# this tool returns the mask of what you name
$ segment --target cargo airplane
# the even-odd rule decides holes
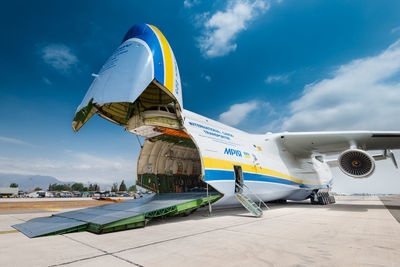
[[[375,171],[375,161],[390,158],[397,168],[397,164],[391,149],[400,149],[400,132],[361,131],[313,132],[290,132],[259,134],[250,134],[184,109],[180,76],[178,66],[172,48],[160,30],[154,26],[146,24],[139,24],[134,26],[127,32],[120,45],[102,67],[98,74],[94,74],[94,80],[82,102],[78,107],[72,124],[74,131],[78,131],[94,114],[123,127],[131,133],[144,138],[137,164],[137,184],[156,193],[174,193],[207,190],[219,192],[223,196],[215,204],[226,205],[237,203],[237,196],[243,194],[254,201],[278,201],[310,199],[312,204],[328,204],[335,200],[328,194],[332,184],[331,166],[338,166],[343,173],[355,179],[366,178]],[[381,151],[372,156],[368,151]]]

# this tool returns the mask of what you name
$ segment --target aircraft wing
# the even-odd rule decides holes
[[[339,131],[335,132],[285,132],[280,134],[280,142],[284,149],[300,157],[307,157],[314,153],[318,153],[327,155],[340,153],[351,147],[366,150],[377,150],[400,149],[400,131]]]

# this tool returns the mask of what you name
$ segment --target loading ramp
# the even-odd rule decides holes
[[[56,214],[49,217],[36,218],[21,224],[13,225],[13,227],[29,237],[37,237],[61,234],[80,231],[88,231],[99,234],[136,228],[145,226],[147,222],[153,218],[164,216],[173,216],[202,207],[214,202],[223,196],[217,192],[192,192],[188,193],[169,193],[153,194],[138,199],[134,199],[110,204]]]

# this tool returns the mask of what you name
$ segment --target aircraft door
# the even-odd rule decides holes
[[[238,165],[234,165],[235,184],[235,193],[242,193],[243,191],[243,178],[242,167]]]

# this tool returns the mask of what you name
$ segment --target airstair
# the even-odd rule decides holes
[[[261,217],[263,215],[263,211],[261,207],[262,203],[268,210],[270,208],[255,194],[251,192],[249,188],[245,185],[240,185],[236,182],[236,186],[240,189],[239,192],[235,193],[235,196],[242,205],[251,213],[255,216],[257,217]],[[249,197],[245,194],[245,190],[249,192],[252,195],[256,197],[259,201],[259,205],[258,205]]]

